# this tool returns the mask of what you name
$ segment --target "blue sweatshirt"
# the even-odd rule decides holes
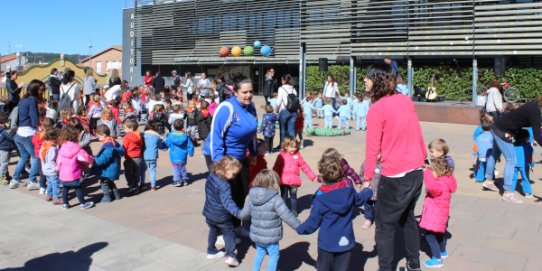
[[[531,144],[527,142],[524,142],[520,143],[515,143],[514,145],[516,156],[516,167],[526,168],[524,169],[527,171],[532,167],[534,167],[533,156],[533,148]]]
[[[114,141],[105,143],[100,150],[97,156],[94,157],[94,165],[92,169],[94,173],[102,179],[106,179],[110,181],[118,180],[120,175],[121,165],[121,157],[124,156],[124,150],[122,146],[118,142]]]
[[[314,99],[313,103],[315,107],[319,109],[320,108],[323,106],[323,99],[318,97]]]
[[[213,162],[215,162],[228,155],[241,160],[246,159],[246,152],[249,151],[252,156],[256,156],[257,130],[258,123],[255,105],[252,103],[247,106],[241,105],[235,96],[219,104],[215,111],[211,126],[211,130],[203,148],[204,153],[211,156]]]
[[[278,115],[273,113],[265,113],[263,116],[262,123],[260,127],[259,132],[263,132],[264,137],[273,137],[275,136],[276,128],[276,123],[278,120]]]
[[[351,114],[351,110],[349,106],[347,105],[343,105],[336,111],[339,113],[339,117],[342,118],[350,118]]]
[[[479,135],[478,135],[475,142],[478,148],[478,152],[477,153],[479,162],[480,161],[485,162],[487,158],[491,155],[493,147],[493,137],[492,133],[488,131],[485,131]]]
[[[241,211],[233,200],[231,194],[231,186],[229,180],[222,179],[213,173],[209,173],[205,186],[205,202],[203,212],[202,212],[206,219],[218,223],[230,221],[232,216],[239,218]]]
[[[311,104],[313,103],[307,102],[305,101],[303,104],[303,114],[306,116],[312,116],[312,110],[316,110],[318,109]]]
[[[371,102],[369,99],[364,99],[359,105],[357,108],[356,112],[355,112],[357,117],[363,117],[367,116]]]
[[[164,149],[163,142],[161,135],[160,135],[157,131],[148,130],[143,133],[143,134],[145,149],[144,147],[143,156],[144,160],[157,160],[159,155],[158,154],[158,149]]]
[[[323,111],[324,113],[324,117],[328,117],[333,116],[333,113],[337,113],[337,111],[333,108],[331,104],[327,104],[317,110],[319,111]]]
[[[169,133],[166,138],[165,142],[163,144],[164,148],[169,148],[169,152],[170,158],[172,164],[177,165],[186,164],[188,155],[193,158],[194,153],[194,149],[192,141],[186,133],[182,132],[174,131],[176,132]]]
[[[482,125],[478,125],[475,129],[473,133],[473,140],[476,141],[477,137],[483,133],[484,132],[481,126]]]

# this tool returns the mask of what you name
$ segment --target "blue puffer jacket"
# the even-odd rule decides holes
[[[233,200],[231,194],[231,187],[229,181],[220,178],[213,173],[210,173],[207,179],[205,187],[205,192],[206,198],[203,213],[206,219],[218,223],[230,221],[232,215],[239,218],[241,211]]]
[[[172,164],[177,164],[175,165],[183,164],[187,164],[187,156],[193,157],[194,153],[194,149],[193,144],[186,133],[182,132],[174,132],[168,134],[166,139],[163,144],[164,148],[169,148],[170,159]]]
[[[155,131],[150,130],[146,131],[145,131],[143,135],[145,144],[145,148],[143,154],[144,160],[157,160],[159,155],[158,154],[158,149],[163,149],[163,140],[161,135]]]
[[[110,181],[118,180],[120,175],[121,157],[124,156],[124,150],[122,146],[118,142],[114,141],[105,143],[100,150],[97,156],[94,157],[94,165],[92,169],[94,173],[102,179],[106,179]]]
[[[9,132],[2,127],[0,127],[0,150],[5,151],[10,151],[14,149],[14,142]]]

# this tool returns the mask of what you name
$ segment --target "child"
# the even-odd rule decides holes
[[[514,145],[516,156],[516,163],[513,176],[512,187],[515,188],[518,180],[518,176],[521,172],[522,181],[521,181],[523,193],[527,199],[533,198],[531,185],[528,173],[534,166],[533,155],[533,148],[529,141],[530,134],[527,129],[523,129],[518,132]]]
[[[348,100],[346,99],[341,100],[342,105],[338,110],[339,116],[339,120],[337,128],[342,129],[344,123],[344,129],[349,129],[349,120],[351,116],[351,108],[348,104]]]
[[[128,101],[122,103],[123,110],[124,112],[124,116],[125,120],[129,118],[132,118],[137,120],[138,115],[134,108],[133,108],[131,103]]]
[[[211,101],[208,107],[208,110],[212,118],[214,115],[214,113],[216,109],[218,106],[218,104],[213,94],[209,95],[211,96]]]
[[[356,108],[356,113],[355,111],[356,119],[356,130],[359,131],[365,131],[367,127],[366,126],[366,121],[367,113],[368,113],[371,102],[371,94],[367,92],[364,92],[362,98],[363,96],[363,100]]]
[[[47,118],[42,121],[40,128],[40,132],[34,134],[31,141],[34,148],[34,152],[35,156],[38,160],[38,163],[41,165],[39,153],[40,149],[42,145],[45,141],[44,136],[46,131],[49,130],[53,129],[55,124],[53,120]],[[46,185],[46,178],[42,171],[41,167],[40,165],[39,171],[40,179],[39,183],[40,187],[39,194],[43,195],[46,191],[47,186]]]
[[[338,112],[333,108],[332,104],[332,100],[328,98],[326,98],[325,101],[325,105],[319,109],[317,110],[319,111],[323,111],[324,117],[324,127],[327,129],[332,129],[333,127],[333,114]]]
[[[203,141],[205,141],[210,131],[210,127],[212,122],[212,119],[208,110],[209,103],[206,101],[202,101],[201,104],[201,109],[197,111],[196,120],[197,118],[198,125],[198,129],[199,139]]]
[[[64,209],[69,209],[69,202],[68,195],[70,188],[74,189],[80,204],[80,209],[86,209],[91,208],[95,203],[91,201],[85,202],[83,192],[80,183],[80,179],[86,167],[93,162],[93,157],[89,155],[77,144],[78,138],[78,134],[74,127],[68,126],[60,133],[61,146],[58,152],[56,164],[60,181],[63,186],[62,192],[63,204]]]
[[[112,111],[110,107],[104,107],[102,111],[102,116],[100,120],[98,121],[98,125],[105,125],[109,128],[111,135],[114,139],[116,139],[118,135],[118,123],[114,117]]]
[[[207,259],[218,259],[227,256],[225,262],[228,266],[235,267],[239,265],[235,252],[235,237],[232,217],[240,218],[241,211],[233,200],[231,194],[231,187],[230,183],[241,170],[241,163],[236,159],[229,156],[225,156],[217,162],[212,164],[210,172],[205,185],[205,203],[203,211],[209,230],[207,252]],[[219,234],[223,234],[223,238],[225,242],[225,253],[217,250],[215,244]]]
[[[266,113],[264,114],[262,119],[262,123],[259,129],[259,133],[263,133],[266,144],[268,149],[265,155],[266,156],[271,154],[273,150],[273,140],[275,135],[276,129],[276,123],[278,120],[278,115],[274,113],[274,108],[270,105],[266,105],[265,109]]]
[[[279,175],[281,180],[281,194],[285,202],[290,204],[290,209],[297,215],[297,188],[301,186],[301,181],[299,169],[303,171],[311,181],[315,180],[317,176],[310,168],[304,160],[298,150],[298,141],[290,137],[286,137],[283,143],[282,150],[277,158],[277,159],[273,168]]]
[[[145,148],[143,153],[143,157],[145,162],[146,167],[150,172],[150,177],[151,191],[156,191],[156,170],[158,155],[158,149],[162,149],[163,141],[162,137],[157,131],[157,124],[153,121],[149,121],[146,126],[143,136],[145,144]],[[143,177],[147,177],[144,174]]]
[[[473,140],[476,141],[476,138],[481,134],[484,132],[482,125],[482,122],[485,121],[491,124],[494,122],[494,119],[492,115],[486,112],[484,112],[480,114],[480,125],[478,125],[475,129],[473,133]]]
[[[303,104],[302,113],[303,111],[304,122],[304,126],[305,128],[309,128],[312,127],[313,120],[312,117],[312,111],[318,109],[312,105],[312,96],[308,96]]]
[[[353,96],[352,103],[352,112],[351,119],[355,121],[356,121],[356,112],[361,103],[358,94],[354,94]]]
[[[186,122],[187,127],[186,132],[189,136],[193,142],[196,147],[198,146],[197,142],[198,132],[197,111],[196,105],[194,101],[194,100],[190,101],[189,101],[185,116]],[[194,98],[192,98],[197,100],[197,96],[194,96]]]
[[[169,115],[168,122],[169,126],[171,127],[175,121],[175,120],[180,119],[184,119],[184,113],[182,110],[182,105],[180,104],[174,104],[172,107],[173,113]]]
[[[98,138],[103,144],[98,154],[94,159],[94,165],[93,170],[96,175],[100,177],[100,183],[103,193],[101,201],[103,203],[112,201],[112,194],[115,200],[120,200],[121,198],[120,194],[114,182],[114,181],[119,179],[121,164],[121,158],[124,154],[123,147],[111,137],[109,128],[105,125],[101,125],[97,127],[96,133]]]
[[[492,155],[493,147],[493,136],[490,130],[492,123],[486,119],[482,119],[482,124],[481,124],[483,131],[481,134],[476,137],[475,144],[476,151],[477,157],[475,168],[475,173],[476,181],[482,183],[485,179],[485,173],[487,158]]]
[[[141,178],[145,173],[145,165],[143,159],[143,138],[141,134],[138,130],[138,124],[136,120],[132,119],[126,119],[124,122],[124,130],[126,134],[123,140],[123,146],[125,153],[124,167],[126,180],[129,188],[128,193],[131,194],[136,194],[144,190],[145,186],[145,182],[141,182]]]
[[[116,100],[115,100],[111,102],[111,107],[110,105],[112,115],[116,122],[118,123],[122,123],[122,121],[119,116],[120,114],[120,110],[119,105],[120,107],[120,101]],[[111,128],[110,126],[109,128]],[[113,132],[112,133],[113,135]]]
[[[452,174],[453,174],[455,168],[455,164],[453,159],[452,157],[447,155],[449,151],[449,148],[445,140],[440,138],[434,140],[430,142],[428,146],[430,157],[430,159],[444,157],[447,161],[449,166],[450,166]]]
[[[194,147],[191,141],[188,136],[183,130],[184,124],[183,120],[179,119],[174,122],[173,128],[175,132],[169,133],[164,143],[165,147],[170,149],[169,153],[173,169],[173,186],[178,187],[183,187],[184,185],[188,185],[189,180],[186,169],[187,161],[187,156],[193,157],[194,153]]]
[[[352,248],[356,245],[353,229],[352,222],[354,218],[354,207],[363,205],[372,195],[372,190],[367,188],[358,193],[355,190],[344,178],[342,167],[338,159],[331,157],[323,157],[318,163],[318,169],[323,178],[324,183],[317,191],[313,198],[311,211],[308,219],[297,228],[297,234],[310,234],[320,228],[318,235],[318,253],[317,264],[318,270],[327,270],[344,271],[348,270]]]
[[[90,132],[94,137],[95,135],[95,130],[97,126],[97,124],[99,120],[102,116],[103,107],[100,101],[101,100],[101,96],[97,94],[94,94],[92,98],[92,102],[90,102],[89,109],[87,116],[89,118],[90,122],[89,129],[90,127]]]
[[[317,111],[317,118],[323,118],[323,112],[320,110],[323,106],[324,100],[323,102],[322,93],[318,93],[318,96],[314,99],[313,104]]]
[[[43,174],[47,180],[46,197],[46,201],[52,201],[55,206],[63,203],[59,198],[59,183],[58,170],[56,164],[58,150],[56,146],[59,133],[58,130],[53,128],[46,131],[44,137],[45,142],[43,142],[39,151],[39,158],[41,162],[41,167]]]
[[[14,142],[10,133],[7,129],[9,120],[8,121],[9,116],[9,112],[1,112],[0,115],[0,181],[5,185],[9,184],[9,180],[8,167],[10,156],[11,151],[15,148]]]
[[[56,122],[58,117],[57,107],[58,109],[58,101],[52,100],[51,100],[46,108],[46,118],[50,118],[54,120],[56,124]]]
[[[267,148],[267,144],[264,140],[258,139],[258,144],[257,148],[258,152],[255,159],[252,160],[249,165],[249,187],[252,187],[251,184],[258,173],[260,173],[262,170],[267,169],[267,162],[264,158]],[[247,155],[247,159],[250,155],[248,151]]]
[[[425,230],[425,238],[431,250],[432,258],[424,262],[425,266],[431,268],[443,267],[443,258],[447,258],[446,247],[446,237],[445,235],[449,217],[451,194],[455,192],[457,187],[456,180],[452,174],[452,169],[444,157],[431,159],[431,164],[429,168],[424,171],[424,183],[427,191],[423,206],[422,216],[419,225],[421,229]]]
[[[142,110],[143,106],[142,105],[142,101],[140,97],[140,91],[138,90],[139,91],[134,91],[130,100],[134,110],[136,112],[137,118],[138,123],[141,119]]]
[[[71,126],[75,128],[78,132],[78,145],[82,147],[88,154],[92,156],[93,154],[90,145],[92,138],[92,137],[89,132],[86,131],[78,118],[74,117],[72,118],[71,118],[69,122],[69,126]]]
[[[298,117],[295,122],[294,125],[294,127],[295,135],[300,138],[299,139],[300,145],[299,143],[300,149],[302,149],[304,148],[303,136],[304,120],[305,121],[304,117],[303,110],[304,109],[300,108],[298,110]]]
[[[287,207],[283,200],[279,195],[279,176],[272,170],[265,169],[256,176],[253,183],[253,187],[249,192],[249,200],[246,201],[243,209],[240,214],[241,218],[251,217],[251,222],[250,239],[255,243],[256,249],[256,253],[254,261],[253,270],[260,270],[265,255],[269,254],[268,266],[267,271],[276,271],[279,258],[279,241],[283,238],[282,220],[295,230],[300,225],[300,221],[296,217]]]
[[[157,124],[158,129],[157,131],[160,135],[164,135],[165,131],[168,126],[167,120],[168,120],[167,116],[165,112],[165,108],[164,105],[160,104],[156,104],[153,109],[152,114],[149,120],[154,120]]]

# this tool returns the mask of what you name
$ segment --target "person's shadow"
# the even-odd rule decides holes
[[[57,271],[73,270],[84,271],[89,270],[92,263],[92,255],[96,252],[108,246],[108,242],[99,242],[97,243],[91,244],[82,248],[77,251],[69,251],[61,253],[53,253],[29,260],[21,267],[0,269],[0,271],[40,271],[44,270],[53,271]]]
[[[316,261],[309,255],[308,251],[310,244],[309,242],[298,242],[280,251],[280,257],[278,265],[278,270],[298,270],[301,266],[304,263],[313,267],[316,267]],[[265,269],[264,267],[261,268]]]

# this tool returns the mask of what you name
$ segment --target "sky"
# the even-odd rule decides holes
[[[2,0],[2,9],[0,16],[3,26],[0,32],[0,54],[4,55],[21,51],[73,54],[89,54],[89,41],[91,40],[93,54],[115,45],[122,45],[122,10],[128,2],[133,2],[133,0],[56,0],[52,1],[46,0]]]

